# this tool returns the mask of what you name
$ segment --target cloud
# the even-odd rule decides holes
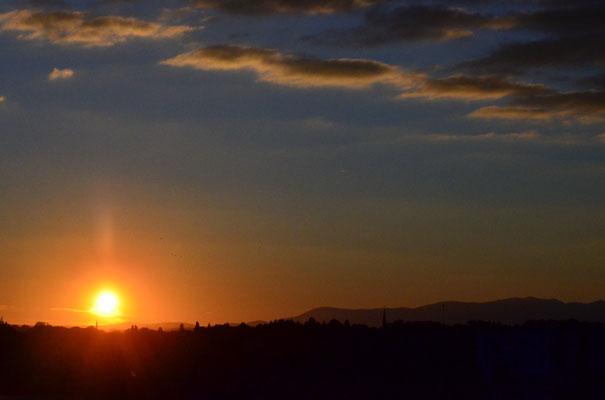
[[[524,120],[529,119],[540,120],[563,119],[574,119],[586,123],[595,123],[604,121],[605,109],[605,92],[601,91],[567,92],[557,92],[553,91],[547,94],[540,95],[520,96],[512,100],[508,106],[490,106],[479,109],[468,115],[472,118],[491,119]]]
[[[135,4],[140,2],[140,0],[96,0],[96,5],[105,6],[105,5],[124,4]]]
[[[174,26],[167,26],[157,23],[147,22],[136,19],[117,16],[108,16],[94,17],[84,12],[15,10],[0,15],[0,31],[8,31],[25,32],[19,38],[33,40],[47,40],[56,44],[76,44],[88,47],[96,46],[100,47],[109,46],[134,38],[162,39],[173,38],[195,29],[191,27],[182,25]]]
[[[551,93],[553,91],[542,84],[532,84],[510,81],[508,78],[498,75],[474,76],[458,74],[444,78],[436,78],[424,77],[424,79],[418,79],[414,88],[400,95],[400,98],[422,98],[433,99],[448,98],[470,100],[479,100],[496,99],[511,96],[527,96]]]
[[[605,8],[602,4],[582,6],[575,2],[564,7],[542,9],[530,12],[524,11],[505,14],[504,18],[510,21],[511,27],[545,35],[547,36],[537,40],[525,41],[517,41],[503,44],[488,55],[481,58],[460,64],[456,68],[464,68],[487,73],[513,73],[518,74],[534,68],[556,68],[561,66],[582,67],[593,65],[605,66],[605,44],[602,38],[605,34],[605,26],[602,22],[605,18]]]
[[[605,113],[605,91],[594,90],[561,92],[541,84],[534,84],[512,81],[506,77],[498,75],[473,76],[469,75],[455,75],[443,78],[434,78],[418,75],[413,85],[398,97],[403,99],[418,98],[433,100],[445,98],[467,100],[492,100],[506,98],[509,102],[504,106],[487,106],[470,113],[470,118],[521,120],[530,119],[535,120],[572,119],[587,123],[601,122]]]
[[[490,106],[479,109],[468,115],[472,118],[493,119],[523,120],[532,119],[536,120],[567,119],[573,119],[587,123],[603,122],[605,113],[605,92],[601,91],[565,92],[550,91],[542,94],[532,94],[515,97],[508,106]]]
[[[572,6],[568,4],[564,7],[541,9],[533,11],[512,11],[497,15],[488,15],[453,6],[464,2],[450,2],[445,4],[401,6],[396,8],[380,7],[373,8],[366,13],[363,24],[353,28],[341,30],[334,29],[306,38],[318,42],[336,45],[375,46],[415,40],[445,40],[469,37],[478,29],[498,30],[521,29],[563,37],[582,35],[591,35],[590,40],[597,42],[605,31],[602,21],[605,17],[605,7],[601,5]],[[557,5],[545,3],[546,7]],[[475,7],[476,3],[470,2]]]
[[[91,313],[91,311],[89,310],[84,310],[72,308],[57,307],[53,307],[49,309],[52,311],[64,311],[78,313]]]
[[[362,25],[350,29],[340,30],[332,29],[314,36],[309,36],[305,38],[316,42],[337,45],[349,45],[370,47],[406,41],[421,40],[446,40],[464,38],[473,35],[473,31],[479,29],[507,29],[511,27],[511,22],[509,18],[489,16],[474,12],[469,12],[463,9],[443,6],[427,6],[416,5],[391,9],[376,8],[366,13]]]
[[[558,7],[565,6],[569,7],[571,3],[575,6],[580,6],[601,5],[602,0],[574,0],[573,3],[568,0],[443,0],[440,2],[446,2],[450,4],[465,6],[474,6],[497,5],[504,5],[508,6],[515,5],[521,5],[523,6],[532,5],[540,7],[551,7],[556,6]]]
[[[518,12],[514,14],[509,14],[510,18],[514,20],[517,27],[523,29],[561,36],[567,36],[591,33],[593,34],[605,32],[605,27],[602,22],[605,17],[605,6],[601,4],[597,6],[593,5],[588,5],[580,6],[574,2],[563,7],[542,9],[530,12],[524,11]]]
[[[5,97],[4,96],[0,96],[0,102],[4,102],[5,101]]]
[[[578,120],[589,123],[601,121],[605,110],[605,92],[599,91],[569,92],[559,92],[544,85],[512,81],[505,76],[495,75],[472,76],[468,75],[455,75],[443,78],[434,78],[418,73],[407,73],[395,66],[367,59],[321,59],[285,54],[272,49],[227,45],[217,45],[198,49],[161,62],[161,64],[176,67],[190,67],[201,70],[231,71],[236,70],[251,70],[257,73],[259,80],[295,87],[341,87],[355,89],[362,89],[378,83],[390,85],[402,92],[398,97],[402,99],[419,98],[430,100],[444,99],[473,100],[491,100],[507,98],[509,103],[504,106],[493,105],[481,108],[469,114],[469,118],[518,120],[523,119],[546,120],[557,118]]]
[[[497,107],[489,107],[478,110],[469,116],[487,119],[492,119],[496,118],[503,119],[538,119],[547,120],[556,118],[563,119],[575,119],[581,122],[590,123],[601,122],[605,113],[605,92],[600,91],[566,92],[557,92],[553,91],[546,94],[538,95],[520,96],[511,101],[510,106],[501,108]]]
[[[470,37],[478,30],[522,30],[547,36],[536,40],[507,43],[502,45],[487,56],[458,65],[455,70],[470,70],[484,74],[519,74],[534,68],[555,68],[561,66],[583,67],[589,65],[605,65],[605,59],[605,26],[602,22],[605,17],[605,7],[601,3],[589,2],[566,4],[550,1],[538,1],[534,3],[548,8],[531,11],[500,11],[500,15],[490,15],[452,6],[458,4],[481,5],[481,2],[458,2],[440,4],[391,7],[375,7],[366,12],[363,23],[356,27],[345,29],[331,29],[321,33],[303,37],[313,43],[360,47],[372,47],[409,41],[426,40],[448,40]],[[512,7],[522,4],[513,2]]]
[[[488,144],[492,143],[507,144],[555,145],[560,146],[593,145],[596,143],[605,143],[605,133],[600,135],[580,134],[576,133],[570,134],[569,133],[545,135],[541,134],[535,130],[521,132],[503,133],[491,132],[483,134],[417,134],[399,136],[396,140],[399,143],[426,143],[435,144],[458,143],[467,143]]]
[[[532,130],[527,132],[515,133],[499,134],[492,132],[485,134],[473,136],[473,139],[480,140],[491,140],[514,141],[535,141],[540,139],[541,135],[535,130]]]
[[[382,83],[404,87],[410,86],[415,78],[411,75],[406,75],[397,67],[375,61],[362,59],[330,59],[326,60],[307,57],[297,57],[271,49],[246,47],[230,45],[217,45],[203,48],[182,54],[168,60],[161,62],[161,64],[177,67],[191,67],[201,70],[220,70],[224,71],[249,69],[256,72],[260,80],[288,86],[301,87],[327,87],[364,88],[377,83]]]
[[[512,104],[528,107],[542,107],[570,112],[589,114],[600,114],[605,113],[605,92],[601,91],[595,91],[591,90],[589,91],[557,92],[553,91],[549,93],[538,95],[523,96],[516,99]]]
[[[518,120],[534,119],[541,120],[547,120],[553,118],[556,114],[551,111],[542,109],[534,109],[505,106],[507,107],[495,106],[488,106],[479,109],[469,114],[468,117],[473,118],[477,118],[490,120],[495,119]]]
[[[60,69],[54,68],[52,72],[49,75],[49,80],[65,79],[69,79],[70,78],[74,75],[74,71],[71,69]]]
[[[554,68],[563,66],[580,67],[592,65],[605,65],[605,42],[601,38],[590,35],[558,38],[551,38],[528,42],[517,42],[505,44],[495,51],[487,56],[479,59],[459,64],[455,69],[468,69],[479,72],[517,74],[533,68]]]
[[[250,15],[291,14],[295,13],[318,14],[330,14],[353,11],[357,9],[386,2],[385,0],[201,0],[195,2],[195,7],[206,8],[213,8],[225,13],[235,14]]]
[[[440,79],[429,77],[425,74],[405,73],[398,67],[367,59],[330,59],[326,60],[308,57],[298,57],[270,49],[228,45],[217,45],[203,48],[182,54],[160,63],[177,67],[191,67],[202,70],[238,70],[249,69],[255,71],[261,80],[285,85],[302,87],[313,86],[337,86],[355,88],[364,88],[376,83],[389,84],[406,91],[399,97],[406,98],[416,98],[421,97],[430,99],[449,98],[475,100],[495,99],[513,95],[532,95],[549,93],[553,91],[543,85],[513,82],[504,77],[495,75],[481,76],[456,75]]]
[[[431,142],[452,142],[456,141],[461,142],[486,142],[490,141],[513,142],[517,142],[521,141],[526,142],[542,140],[542,136],[535,130],[525,132],[500,134],[492,132],[486,134],[470,135],[446,134],[436,134],[403,136],[400,140],[426,141]]]

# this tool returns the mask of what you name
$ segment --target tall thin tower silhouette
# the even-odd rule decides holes
[[[386,313],[386,307],[384,307],[383,310],[382,327],[383,329],[386,328],[387,324]]]

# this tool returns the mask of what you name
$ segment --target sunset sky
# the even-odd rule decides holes
[[[444,300],[480,301],[519,296],[554,297],[566,301],[595,301],[605,294],[605,8],[601,1],[528,0],[395,1],[381,0],[89,0],[4,0],[0,2],[0,314],[11,323],[91,324],[98,317],[91,311],[99,294],[107,290],[118,297],[119,321],[225,323],[294,316],[318,305],[356,308],[414,306]]]

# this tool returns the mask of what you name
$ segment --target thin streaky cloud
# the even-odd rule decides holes
[[[134,38],[159,39],[168,39],[177,37],[199,28],[183,25],[164,25],[159,23],[143,21],[135,18],[109,15],[97,17],[85,12],[69,11],[51,11],[15,10],[0,15],[0,31],[11,31],[23,33],[18,38],[30,40],[45,40],[55,44],[75,44],[87,47],[108,47]]]
[[[507,98],[509,103],[505,106],[498,106],[494,105],[481,108],[469,114],[470,118],[519,120],[527,119],[534,120],[573,119],[585,123],[597,123],[602,121],[605,114],[605,92],[596,90],[561,92],[541,84],[533,84],[513,81],[503,76],[495,75],[480,76],[460,75],[455,75],[444,78],[428,78],[415,80],[417,86],[399,96],[403,99],[412,98],[423,98],[431,100],[446,98],[465,100],[483,100]]]
[[[517,120],[522,121],[526,120],[549,121],[555,119],[572,119],[586,124],[599,123],[604,121],[603,116],[575,112],[572,110],[555,110],[540,108],[529,108],[509,106],[487,106],[471,112],[468,116],[470,118],[489,120]]]
[[[339,87],[355,89],[365,88],[374,84],[382,83],[404,87],[409,87],[416,78],[412,75],[407,75],[397,67],[375,61],[363,59],[322,59],[307,57],[297,57],[271,49],[228,45],[218,45],[198,49],[161,62],[161,64],[176,67],[190,67],[201,70],[216,70],[220,71],[241,70],[251,70],[256,72],[259,80],[294,87]]]
[[[512,81],[505,76],[497,75],[474,76],[470,75],[455,75],[443,78],[433,78],[423,74],[405,72],[399,67],[367,59],[323,59],[295,56],[272,49],[227,45],[218,45],[201,48],[161,62],[161,64],[175,67],[191,67],[199,70],[220,71],[253,70],[257,75],[259,80],[294,87],[338,87],[354,89],[363,89],[378,83],[391,86],[400,91],[399,99],[421,98],[428,100],[448,99],[457,100],[494,100],[507,98],[509,103],[505,106],[489,105],[469,114],[469,118],[493,119],[528,120],[573,119],[587,123],[599,122],[605,112],[605,92],[594,91],[576,92],[559,92],[544,85]]]
[[[412,143],[424,143],[436,145],[450,143],[481,143],[485,144],[496,143],[514,145],[554,145],[561,146],[592,145],[596,142],[605,143],[605,134],[596,136],[572,134],[544,135],[535,130],[530,130],[523,132],[499,133],[493,131],[485,134],[427,134],[407,135],[397,138],[396,142],[401,144]]]
[[[414,5],[400,7],[392,9],[380,8],[370,10],[365,14],[364,21],[361,25],[347,29],[330,29],[319,34],[306,36],[305,39],[322,44],[373,47],[409,41],[428,40],[449,40],[467,38],[473,35],[475,31],[482,29],[495,30],[504,30],[513,28],[515,21],[508,17],[486,15],[457,8],[440,5]]]
[[[417,79],[415,87],[399,96],[401,99],[416,98],[436,99],[445,98],[468,100],[478,100],[497,99],[509,96],[524,96],[541,95],[553,93],[553,90],[541,84],[532,84],[512,81],[501,75],[493,75],[475,76],[458,74],[443,78],[433,78],[426,76],[422,79]]]
[[[532,131],[517,133],[498,133],[492,132],[484,134],[467,135],[461,134],[436,134],[414,135],[408,135],[399,138],[399,141],[430,142],[448,142],[459,141],[463,142],[476,141],[505,141],[509,142],[520,141],[537,141],[543,137],[535,130],[530,130]]]
[[[599,37],[592,35],[585,35],[581,36],[549,38],[525,42],[515,42],[503,44],[485,57],[461,63],[455,66],[454,69],[465,70],[482,73],[493,73],[520,74],[533,69],[555,69],[563,67],[574,67],[601,66],[605,65],[605,42]]]
[[[605,91],[589,91],[559,92],[553,91],[545,94],[519,96],[513,99],[508,106],[503,107],[495,106],[484,107],[468,115],[472,118],[521,120],[528,119],[541,120],[564,119],[573,119],[587,124],[604,122],[605,112]]]
[[[53,307],[49,309],[52,311],[64,311],[78,313],[89,313],[92,311],[88,310],[84,310],[73,308],[57,307]]]

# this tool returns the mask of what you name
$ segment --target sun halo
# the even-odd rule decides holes
[[[112,316],[117,314],[117,307],[118,303],[117,299],[115,295],[111,293],[106,292],[99,295],[96,302],[96,307],[94,310],[98,315],[105,316]]]

